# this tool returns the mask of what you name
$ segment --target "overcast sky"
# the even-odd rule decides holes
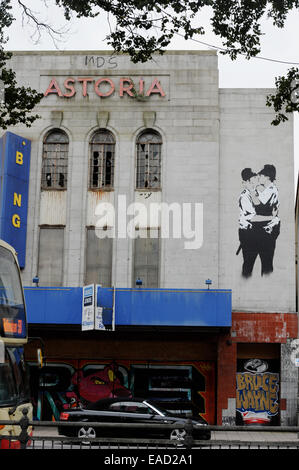
[[[106,13],[101,18],[89,19],[75,19],[70,23],[65,22],[61,9],[54,6],[52,0],[47,0],[48,8],[45,8],[43,0],[31,0],[26,2],[43,20],[47,20],[56,29],[63,28],[68,30],[61,42],[54,44],[52,40],[47,34],[43,34],[37,44],[31,36],[35,30],[27,24],[26,20],[22,22],[21,10],[16,0],[13,12],[17,19],[9,29],[9,39],[5,49],[14,50],[53,50],[57,49],[62,50],[105,50],[110,49],[105,42],[105,37],[109,32],[109,28]],[[219,54],[219,86],[223,88],[228,87],[241,87],[273,88],[275,84],[275,77],[285,74],[292,66],[273,61],[254,58],[249,61],[242,57],[234,61],[225,56]],[[299,11],[294,11],[289,16],[284,29],[280,29],[273,27],[270,20],[265,19],[262,29],[265,35],[262,41],[262,49],[259,57],[280,61],[299,63],[299,54],[298,50],[299,38]],[[209,49],[195,40],[202,41],[215,46],[222,46],[221,40],[213,34],[209,25],[209,12],[207,8],[200,19],[206,30],[206,35],[196,37],[194,41],[186,41],[178,35],[168,49],[187,50],[192,50]],[[299,129],[299,118],[296,112],[294,137],[295,145],[295,181],[296,183],[299,166],[299,140],[296,136]]]

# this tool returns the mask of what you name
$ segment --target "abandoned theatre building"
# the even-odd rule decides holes
[[[40,344],[38,338],[28,343],[26,350],[30,365],[37,419],[58,418],[64,403],[73,398],[88,402],[111,396],[151,398],[169,410],[199,414],[210,424],[233,423],[296,424],[297,392],[296,341],[297,335],[294,214],[293,119],[276,127],[272,126],[273,112],[266,104],[268,89],[219,89],[217,54],[213,51],[171,51],[144,64],[132,64],[126,55],[114,55],[110,52],[57,52],[14,52],[11,63],[20,84],[36,89],[45,94],[35,111],[41,116],[30,129],[20,125],[9,129],[2,135],[2,165],[10,157],[13,169],[2,177],[1,237],[14,244],[18,252],[27,302],[30,337],[41,338],[45,357],[44,368],[38,369],[34,351]]]

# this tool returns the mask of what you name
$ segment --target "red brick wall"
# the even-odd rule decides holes
[[[298,323],[297,314],[273,313],[256,313],[234,312],[232,314],[232,326],[231,330],[233,335],[232,340],[234,342],[264,343],[286,343],[288,338],[297,338],[298,330]]]
[[[231,341],[230,335],[223,335],[219,337],[218,348],[217,378],[217,425],[222,425],[222,410],[228,408],[228,398],[235,398],[236,382],[236,373],[237,351],[237,345]]]

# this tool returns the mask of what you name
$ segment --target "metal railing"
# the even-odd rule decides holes
[[[10,426],[6,429],[11,429],[11,426],[20,426],[20,435],[0,434],[0,449],[2,448],[1,443],[6,442],[5,448],[11,449],[15,448],[26,449],[68,449],[72,448],[113,449],[139,449],[146,450],[177,449],[189,451],[195,449],[280,449],[284,448],[299,449],[299,426],[293,426],[218,426],[210,425],[203,427],[206,431],[210,430],[212,435],[211,440],[196,440],[193,436],[193,425],[191,419],[187,420],[186,424],[138,424],[112,423],[99,423],[54,421],[30,421],[27,416],[26,407],[23,411],[23,417],[18,421],[0,421],[0,426]],[[120,429],[151,429],[156,428],[168,430],[170,436],[171,430],[180,428],[185,430],[185,436],[180,440],[123,437],[90,437],[84,438],[63,436],[57,433],[57,426],[62,427],[88,427],[106,429],[110,429],[116,426]],[[260,440],[240,439],[244,431],[251,433],[257,432],[265,437]],[[279,433],[280,439],[273,439],[273,433]],[[286,433],[292,433],[292,439],[287,438]],[[34,428],[33,435],[29,434],[32,427]],[[225,438],[218,438],[225,432]],[[226,437],[229,432],[233,438]]]

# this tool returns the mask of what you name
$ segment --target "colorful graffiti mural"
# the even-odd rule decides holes
[[[120,379],[117,375],[117,365],[113,364],[107,366],[102,370],[97,370],[89,375],[85,376],[82,370],[77,371],[72,378],[72,382],[78,391],[78,398],[87,402],[94,402],[102,398],[131,397],[131,392],[122,384]]]
[[[141,397],[150,399],[171,411],[182,414],[191,413],[195,415],[201,415],[210,425],[215,423],[215,363],[210,361],[202,361],[185,364],[161,363],[150,364],[125,362],[105,364],[82,361],[76,361],[68,363],[62,362],[48,363],[40,370],[36,364],[30,363],[30,371],[35,413],[35,418],[39,420],[58,420],[61,411],[67,408],[96,401],[103,398],[114,397]]]
[[[237,424],[250,424],[273,425],[278,424],[279,416],[279,373],[272,370],[277,370],[276,361],[267,361],[259,359],[247,359],[249,360],[238,361],[238,368],[236,384],[236,396]]]

